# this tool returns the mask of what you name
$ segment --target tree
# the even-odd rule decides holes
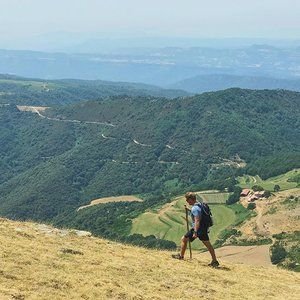
[[[256,208],[256,204],[252,202],[253,203],[249,203],[247,207],[247,209],[252,210]]]
[[[242,190],[242,188],[238,186],[236,186],[235,188],[234,186],[234,190],[233,194],[231,194],[226,202],[227,205],[233,204],[239,201],[241,192]]]
[[[268,190],[266,190],[264,194],[264,197],[269,198],[271,196],[271,192]]]
[[[253,191],[262,191],[265,189],[263,187],[258,185],[253,185],[255,186],[252,186]]]
[[[271,248],[271,260],[273,264],[277,264],[284,260],[287,255],[287,253],[285,249],[282,244],[283,243],[276,242],[275,243]]]

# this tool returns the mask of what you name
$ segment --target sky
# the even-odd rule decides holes
[[[11,39],[24,38],[56,32],[85,33],[97,33],[124,36],[162,36],[204,38],[250,37],[263,38],[279,38],[300,39],[300,0],[179,0],[63,0],[0,0],[0,39]]]

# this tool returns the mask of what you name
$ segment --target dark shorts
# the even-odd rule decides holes
[[[208,228],[200,228],[197,233],[197,238],[198,236],[199,240],[204,241],[209,241],[208,230]],[[192,242],[196,239],[194,237],[193,239],[194,229],[191,229],[191,230],[187,232],[184,236],[184,237],[189,238],[190,242]]]

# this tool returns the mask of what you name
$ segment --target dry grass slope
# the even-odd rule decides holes
[[[175,261],[170,258],[170,253],[165,251],[158,251],[132,247],[92,237],[80,237],[71,232],[66,235],[59,234],[59,231],[49,232],[40,230],[38,224],[9,221],[5,219],[0,219],[0,252],[1,256],[0,269],[0,299],[52,299],[192,299],[297,299],[300,292],[300,274],[271,268],[253,267],[223,263],[221,269],[212,269],[206,266],[207,261],[199,254],[191,261]]]

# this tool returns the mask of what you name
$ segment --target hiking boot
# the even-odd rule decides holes
[[[217,261],[213,261],[209,264],[207,265],[214,268],[217,268],[219,266],[219,262],[216,260]]]
[[[172,254],[172,258],[182,260],[185,258],[183,257],[179,254]]]

